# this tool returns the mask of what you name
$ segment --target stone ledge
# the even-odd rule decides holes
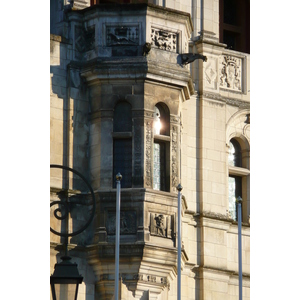
[[[61,43],[66,43],[70,44],[69,40],[61,36],[53,34],[50,34],[50,41],[55,41]]]
[[[250,108],[250,103],[249,101],[245,101],[238,99],[225,97],[219,94],[219,93],[210,92],[202,91],[204,92],[200,93],[200,97],[205,98],[207,99],[203,99],[208,101],[211,100],[215,100],[220,101],[226,104],[236,106],[242,108]],[[241,93],[235,93],[238,94],[243,94]],[[232,93],[234,93],[233,91]]]
[[[219,213],[207,212],[203,212],[199,214],[195,214],[194,217],[204,218],[208,218],[218,220],[224,221],[230,223],[234,225],[238,225],[238,223],[239,222],[235,221],[226,215],[221,214]],[[249,227],[250,227],[250,224],[248,223],[242,222],[242,226]]]

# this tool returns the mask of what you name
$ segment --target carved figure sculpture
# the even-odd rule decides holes
[[[157,232],[158,235],[165,236],[165,230],[164,219],[164,215],[161,214],[155,217]]]

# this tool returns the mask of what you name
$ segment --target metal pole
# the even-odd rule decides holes
[[[121,182],[122,176],[119,172],[116,176],[116,184],[117,188],[116,201],[116,228],[115,247],[115,300],[119,299],[118,295],[119,287],[119,252],[120,232],[120,197]]]
[[[241,227],[242,217],[241,208],[242,198],[240,197],[239,196],[237,200],[238,202],[238,255],[239,273],[239,300],[242,300],[242,242]]]
[[[180,183],[177,187],[178,193],[178,213],[177,232],[178,232],[177,237],[178,248],[177,263],[177,300],[181,300],[181,192],[183,188],[182,187]]]

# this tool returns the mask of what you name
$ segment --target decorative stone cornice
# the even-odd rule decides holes
[[[194,93],[194,89],[189,71],[182,70],[182,68],[174,64],[162,63],[158,64],[157,62],[150,60],[143,56],[139,57],[130,57],[115,59],[117,58],[110,58],[98,59],[84,63],[77,63],[73,62],[69,65],[77,68],[81,66],[81,74],[85,79],[88,84],[93,84],[99,81],[103,80],[132,79],[140,79],[157,81],[169,85],[174,86],[179,88],[183,88],[185,97],[188,100]]]
[[[230,105],[235,106],[246,109],[246,108],[250,108],[250,103],[248,102],[233,98],[224,97],[218,93],[208,92],[204,91],[201,96],[203,97],[201,98],[207,98],[213,100],[217,100]]]
[[[205,211],[202,212],[198,214],[195,214],[194,217],[202,218],[206,218],[223,221],[233,224],[236,224],[237,226],[237,221],[235,221],[227,215],[218,213],[211,212]],[[242,225],[246,227],[250,227],[250,225],[251,224],[242,222]]]

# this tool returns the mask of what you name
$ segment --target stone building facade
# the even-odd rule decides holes
[[[182,184],[182,252],[181,256],[182,278],[182,300],[238,299],[238,245],[236,207],[236,197],[242,197],[242,245],[243,299],[250,299],[250,64],[248,23],[249,1],[241,8],[237,1],[201,0],[158,0],[126,1],[50,0],[50,51],[50,163],[69,167],[79,172],[88,180],[95,194],[96,212],[92,223],[81,233],[68,239],[68,250],[84,279],[79,288],[78,300],[114,299],[114,260],[116,205],[116,173],[121,172],[120,285],[120,299],[177,299],[177,185]],[[51,168],[50,203],[60,198],[62,191],[77,200],[70,212],[68,228],[74,231],[89,219],[90,205],[80,207],[80,201],[91,199],[86,188],[74,174]],[[50,233],[50,275],[62,254],[63,238]],[[53,205],[50,220],[52,229],[63,230],[65,224],[55,217]]]

